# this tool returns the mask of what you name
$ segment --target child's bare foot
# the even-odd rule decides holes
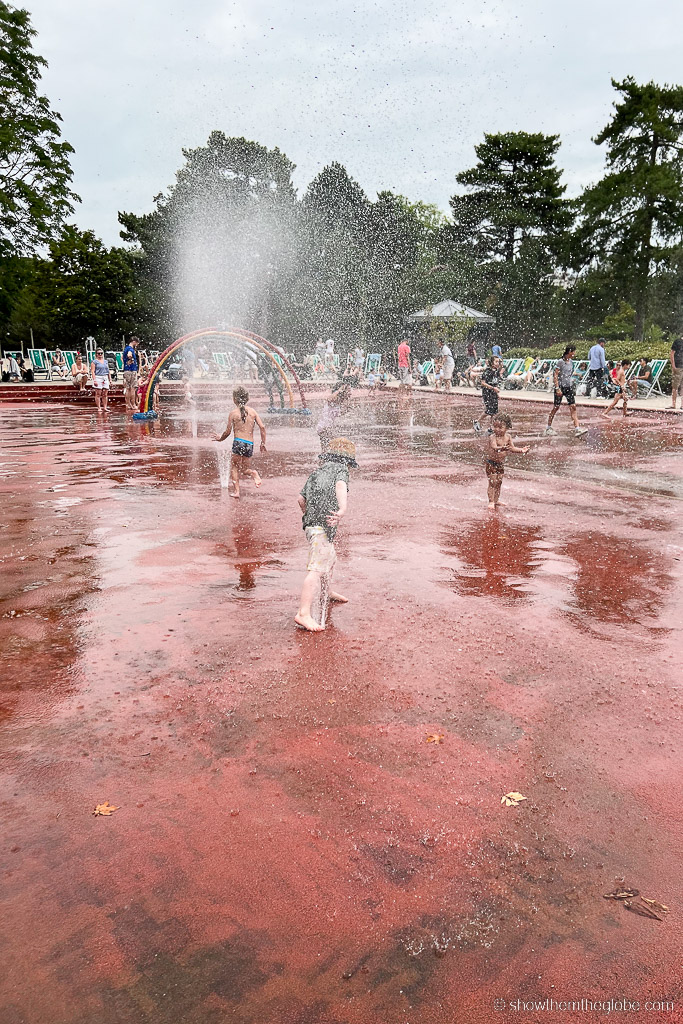
[[[609,414],[610,413],[605,412],[601,413],[601,418],[609,418]]]
[[[306,615],[302,615],[301,613],[297,613],[294,620],[297,625],[305,630],[314,632],[323,630],[323,626],[314,620],[310,614]]]
[[[328,596],[330,601],[341,603],[348,603],[348,598],[335,592],[330,591]]]
[[[254,471],[253,476],[254,483],[257,488],[261,486],[262,482],[262,481],[258,472]]]
[[[494,502],[489,502],[488,506],[489,510],[495,510],[495,506],[496,507]]]
[[[239,490],[235,489],[232,490],[227,493],[234,498],[238,499],[240,498],[240,494]]]
[[[495,502],[495,507],[506,507],[506,503],[502,501],[499,501]]]

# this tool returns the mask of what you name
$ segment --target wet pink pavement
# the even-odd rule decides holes
[[[196,431],[180,409],[149,425],[79,408],[0,407],[2,705],[0,720],[1,777],[0,1020],[3,1024],[414,1024],[587,1019],[587,1012],[522,1009],[514,1000],[628,999],[641,1005],[628,1019],[681,1021],[681,688],[683,423],[672,416],[590,421],[587,439],[574,439],[561,410],[556,439],[540,438],[547,409],[513,408],[516,436],[532,444],[530,455],[509,457],[500,513],[487,512],[480,440],[470,430],[479,405],[468,399],[416,395],[360,398],[343,428],[357,443],[361,468],[352,476],[348,517],[338,537],[337,584],[351,603],[333,608],[325,634],[304,634],[292,625],[307,555],[295,498],[319,451],[310,418],[271,417],[260,492],[245,483],[239,504],[220,487],[214,432],[223,414],[202,409]],[[671,908],[662,921],[647,919],[603,897],[621,880]],[[105,799],[121,808],[108,818],[91,815]],[[509,790],[528,798],[517,808],[500,805]],[[674,1002],[674,1009],[644,1011],[647,1000]]]

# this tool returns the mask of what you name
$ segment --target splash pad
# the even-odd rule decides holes
[[[151,369],[147,384],[141,396],[139,411],[132,416],[137,420],[157,419],[157,414],[153,408],[154,393],[163,372],[174,356],[185,346],[204,338],[220,338],[227,348],[244,354],[255,364],[259,353],[268,358],[281,378],[287,392],[289,405],[284,412],[310,416],[310,411],[307,407],[302,384],[294,368],[285,355],[266,339],[250,331],[240,328],[222,328],[212,327],[199,329],[178,338],[159,355]],[[299,394],[300,406],[296,405],[290,379],[291,375]]]

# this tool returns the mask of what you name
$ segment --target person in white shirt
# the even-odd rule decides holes
[[[354,351],[354,358],[355,374],[360,378],[362,375],[364,364],[364,350],[360,347],[356,347]]]
[[[440,382],[444,384],[445,390],[450,391],[451,387],[453,373],[455,368],[455,362],[450,347],[444,342],[440,352],[440,359],[441,367]]]
[[[334,370],[334,340],[330,337],[325,343],[325,363],[326,369]]]

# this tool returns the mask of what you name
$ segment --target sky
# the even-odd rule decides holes
[[[682,84],[683,4],[664,0],[460,0],[172,0],[14,0],[30,11],[37,34],[33,47],[49,62],[41,88],[63,119],[63,135],[74,147],[74,190],[83,198],[73,217],[81,228],[91,228],[109,245],[119,243],[118,210],[140,213],[152,210],[154,196],[170,187],[183,161],[182,149],[204,145],[214,129],[279,148],[296,164],[295,182],[300,192],[327,163],[339,160],[372,198],[383,188],[448,209],[457,173],[475,164],[474,147],[486,133],[519,130],[560,134],[562,144],[558,157],[569,196],[600,177],[605,155],[590,139],[608,122],[615,95],[610,78]]]

